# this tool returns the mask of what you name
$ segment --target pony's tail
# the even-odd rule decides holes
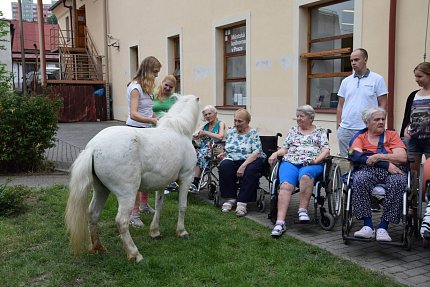
[[[70,237],[70,241],[75,255],[79,255],[83,244],[87,241],[88,237],[88,194],[93,181],[92,171],[93,165],[93,149],[89,148],[83,150],[73,164],[71,170],[69,189],[70,191],[66,209],[65,218],[66,230]]]

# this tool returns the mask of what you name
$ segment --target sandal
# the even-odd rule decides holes
[[[229,200],[225,202],[224,203],[222,206],[222,212],[226,212],[224,213],[231,211],[232,208],[235,203],[236,203],[235,200]]]
[[[246,215],[247,213],[247,205],[246,203],[238,202],[237,205],[236,210],[235,212],[237,216],[241,217]]]

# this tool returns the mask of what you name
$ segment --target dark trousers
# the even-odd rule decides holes
[[[237,171],[244,161],[245,160],[238,161],[234,161],[226,159],[222,160],[218,168],[219,172],[219,181],[221,197],[226,198],[237,198],[237,202],[244,202],[244,203],[256,201],[257,189],[259,186],[259,180],[261,175],[264,159],[259,158],[247,165],[242,178],[240,178],[240,182],[238,183]],[[240,188],[239,194],[236,193],[239,186]]]

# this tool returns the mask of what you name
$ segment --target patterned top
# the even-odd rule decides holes
[[[430,139],[430,95],[424,96],[420,96],[417,92],[412,103],[410,120],[409,133],[412,138],[419,139]]]
[[[225,149],[226,153],[226,158],[235,161],[242,160],[246,160],[252,153],[256,152],[260,152],[260,158],[265,158],[266,156],[262,150],[261,142],[257,130],[252,128],[249,132],[243,135],[239,134],[234,127],[227,130]]]
[[[283,160],[289,162],[293,164],[303,164],[304,162],[308,162],[317,158],[323,148],[329,149],[329,144],[327,136],[327,132],[324,128],[317,126],[311,134],[306,135],[299,131],[298,126],[293,126],[295,127],[291,128],[284,142],[283,147],[289,151],[284,155]]]
[[[212,156],[210,147],[210,143],[211,143],[213,139],[211,137],[207,136],[200,139],[199,150],[198,149],[197,159],[197,163],[202,169],[207,167],[208,165],[208,159]],[[221,121],[217,121],[217,122],[214,126],[210,132],[217,134],[219,133],[219,129],[220,127]],[[202,129],[202,130],[207,131],[209,131],[209,123],[206,123]],[[217,142],[217,139],[213,141]]]

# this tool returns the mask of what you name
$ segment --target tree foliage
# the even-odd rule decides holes
[[[9,28],[8,30],[9,23],[4,21],[2,21],[0,20],[0,49],[4,50],[5,48],[2,42],[4,42],[9,41],[5,38],[9,33]],[[3,17],[3,14],[1,10],[0,13],[0,19]]]
[[[55,134],[57,129],[58,112],[62,102],[56,97],[50,96],[47,90],[43,95],[30,96],[28,95],[19,95],[12,90],[12,73],[6,71],[5,66],[0,64],[0,172],[3,173],[36,170],[43,165],[45,149],[52,147]],[[0,20],[0,38],[5,37],[8,32],[8,23]],[[2,14],[0,11],[0,18]]]
[[[62,102],[57,98],[53,98],[47,95],[27,96],[21,96],[14,93],[0,96],[0,172],[17,172],[38,170],[43,164],[45,157],[44,155],[45,149],[52,147],[57,127],[58,112]]]

